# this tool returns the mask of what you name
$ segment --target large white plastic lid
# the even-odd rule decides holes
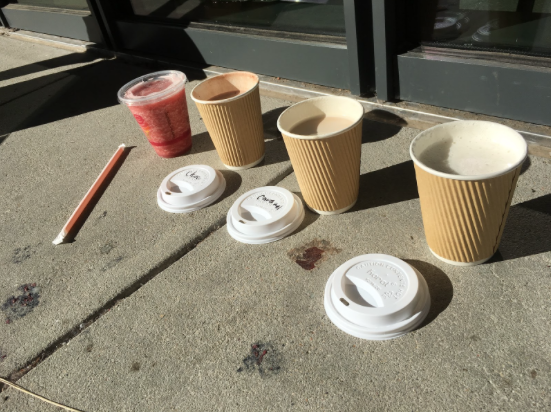
[[[157,197],[158,205],[164,210],[174,213],[185,213],[200,209],[216,201],[225,189],[226,183],[222,174],[211,167],[206,165],[191,165],[179,169],[171,173],[163,180],[158,190]]]
[[[424,320],[430,308],[430,296],[426,282],[421,274],[405,262],[395,257],[382,254],[367,254],[351,259],[339,267],[330,277],[326,286],[324,304],[328,316],[335,325],[347,333],[363,339],[382,340],[391,339],[402,335],[414,329]]]
[[[235,201],[228,213],[227,226],[230,235],[241,242],[254,244],[271,242],[282,238],[292,233],[302,222],[304,218],[304,208],[301,199],[284,188],[269,186],[250,190]]]

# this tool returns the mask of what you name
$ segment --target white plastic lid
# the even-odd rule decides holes
[[[279,187],[269,186],[251,190],[238,198],[232,206],[228,213],[227,223],[228,231],[232,237],[244,243],[256,244],[276,241],[292,233],[302,222],[304,218],[304,208],[300,199],[289,191]]]
[[[158,190],[157,197],[158,204],[163,210],[175,213],[185,213],[200,209],[212,203],[218,199],[225,189],[226,183],[222,174],[211,167],[206,165],[192,165],[178,169],[167,176],[162,182]]]
[[[373,340],[385,340],[400,336],[414,329],[424,320],[430,308],[430,294],[425,280],[421,274],[405,262],[392,256],[380,254],[367,254],[351,259],[339,267],[330,277],[326,286],[324,304],[328,317],[338,328],[356,337]]]

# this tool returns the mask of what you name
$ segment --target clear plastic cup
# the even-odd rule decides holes
[[[123,86],[118,93],[119,102],[127,106],[142,129],[150,143],[158,155],[164,158],[170,158],[182,155],[189,151],[192,146],[191,132],[185,92],[185,84],[187,79],[184,73],[172,70],[166,70],[153,73],[135,79]]]

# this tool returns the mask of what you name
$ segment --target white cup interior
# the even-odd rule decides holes
[[[277,121],[278,129],[283,133],[288,136],[305,139],[316,139],[329,137],[340,133],[355,126],[363,118],[364,112],[363,106],[355,100],[349,98],[337,96],[325,96],[311,99],[295,104],[283,112]],[[338,131],[323,135],[307,136],[298,135],[291,132],[296,125],[309,119],[322,119],[326,117],[336,117],[349,120],[352,124]]]
[[[249,92],[259,83],[259,79],[256,74],[248,72],[233,72],[220,75],[207,79],[195,87],[191,94],[193,100],[203,103],[214,103],[234,99],[245,93]],[[238,95],[231,98],[213,101],[212,98],[224,93],[228,93],[230,92],[238,92]]]
[[[458,180],[484,179],[502,175],[516,168],[523,162],[527,155],[527,143],[519,133],[508,127],[500,124],[484,121],[458,121],[438,125],[419,134],[413,141],[410,150],[411,157],[418,166],[433,174]]]

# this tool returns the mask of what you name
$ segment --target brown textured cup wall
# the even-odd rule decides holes
[[[320,211],[331,212],[343,209],[355,203],[358,197],[360,169],[362,122],[359,122],[355,127],[341,134],[321,139],[300,139],[291,137],[282,133],[288,153],[302,193],[305,201],[310,208]]]
[[[477,262],[489,258],[496,252],[499,245],[520,171],[521,166],[504,175],[484,180],[474,181],[455,180],[434,175],[415,165],[423,221],[427,242],[432,251],[437,255],[445,259],[456,262],[469,263]]]
[[[239,167],[249,165],[261,159],[265,151],[261,108],[259,90],[258,86],[250,92],[240,97],[224,103],[204,104],[195,102],[203,120],[212,139],[215,147],[223,163],[228,166]]]

